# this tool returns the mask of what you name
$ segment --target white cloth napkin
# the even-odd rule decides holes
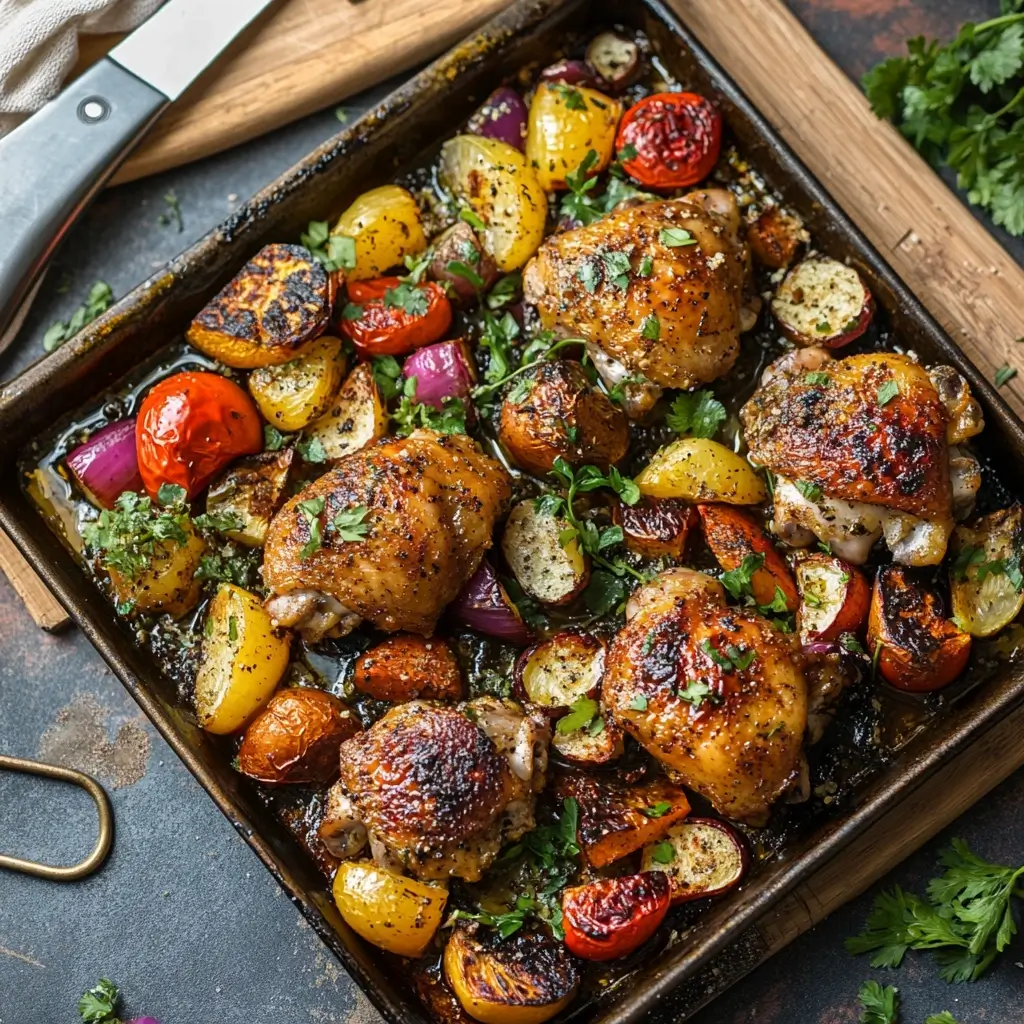
[[[0,0],[0,137],[11,130],[55,95],[77,59],[79,34],[128,31],[136,27],[161,5],[162,0]]]

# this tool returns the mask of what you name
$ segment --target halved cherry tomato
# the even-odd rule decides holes
[[[660,871],[650,871],[632,875],[598,880],[581,886],[569,888],[564,891],[562,905],[565,942],[570,951],[580,958],[597,961],[616,959],[628,955],[649,939],[664,919],[670,906],[671,886],[667,875]]]
[[[412,285],[395,276],[348,283],[348,304],[343,308],[339,322],[340,329],[353,343],[358,353],[364,356],[389,355],[405,355],[420,347],[441,340],[451,324],[452,314],[451,304],[442,285],[434,281]]]
[[[620,125],[616,139],[616,150],[627,173],[647,188],[672,189],[696,184],[708,176],[716,164],[721,146],[722,120],[719,111],[705,97],[692,93],[657,93],[640,101],[627,111]]]
[[[147,492],[154,500],[162,484],[184,486],[189,499],[201,491],[220,470],[237,457],[261,452],[263,445],[263,433],[259,414],[249,394],[228,378],[209,372],[181,372],[155,384],[143,402],[137,419],[136,444],[140,472]]]

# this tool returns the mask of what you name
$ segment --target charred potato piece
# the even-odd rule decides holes
[[[551,742],[552,749],[561,759],[569,764],[584,768],[599,767],[622,756],[624,752],[624,735],[622,729],[611,719],[598,715],[587,723],[573,728],[568,725],[573,721],[569,716],[563,717],[556,723]]]
[[[445,975],[452,990],[466,1012],[481,1024],[542,1024],[565,1008],[575,996],[580,983],[580,970],[576,961],[562,944],[540,931],[517,932],[513,937],[498,944],[488,944],[460,921],[453,930],[445,949],[443,962]]]
[[[521,654],[516,663],[513,676],[513,692],[517,699],[537,705],[550,713],[559,715],[582,698],[596,699],[604,667],[605,644],[600,638],[574,630],[565,630],[529,648]]]
[[[340,744],[360,730],[358,719],[338,698],[325,691],[310,687],[293,687],[275,693],[264,709],[247,727],[238,755],[239,770],[250,777],[266,783],[305,783],[328,784],[339,774],[339,750]]]
[[[628,550],[647,558],[666,557],[680,559],[684,553],[689,532],[696,520],[697,514],[694,507],[679,499],[657,499],[643,496],[635,506],[629,506],[617,501],[613,507],[613,521],[623,529],[625,546]]]
[[[771,539],[751,516],[743,510],[724,505],[701,504],[698,508],[706,541],[722,568],[728,572],[740,568],[746,558],[754,557],[762,560],[762,564],[751,576],[750,587],[756,603],[762,606],[772,606],[781,591],[787,611],[795,611],[799,603],[797,589],[788,565],[776,549]]]
[[[228,538],[250,547],[259,547],[264,544],[271,517],[284,499],[294,452],[289,448],[274,452],[266,452],[245,458],[233,464],[221,478],[211,485],[207,497],[206,509],[208,514],[236,517],[240,524],[237,528],[223,531]]]
[[[349,374],[326,414],[311,424],[306,431],[307,437],[316,438],[322,443],[327,459],[334,461],[370,445],[388,435],[389,421],[387,410],[373,375],[372,363],[360,363]]]
[[[868,615],[871,597],[870,586],[860,570],[836,557],[824,554],[812,554],[798,563],[796,571],[797,585],[801,596],[797,619],[798,628],[802,643],[837,640],[843,633],[859,633]]]
[[[787,275],[771,303],[772,312],[783,334],[797,346],[821,346],[837,348],[852,342],[866,331],[873,317],[874,303],[870,292],[855,269],[831,258],[812,255],[798,264]]]
[[[354,281],[379,277],[391,268],[401,265],[405,256],[419,254],[427,249],[427,241],[421,223],[419,209],[413,196],[406,189],[393,185],[384,185],[362,194],[345,210],[331,230],[331,234],[349,237],[355,239],[356,263],[346,277]]]
[[[740,883],[749,866],[749,854],[746,844],[738,832],[725,822],[709,818],[691,818],[672,827],[662,842],[645,847],[641,861],[643,870],[664,872],[670,880],[672,904],[724,894]]]
[[[538,511],[532,500],[525,500],[514,507],[507,520],[502,538],[502,549],[509,567],[525,592],[544,604],[559,605],[568,603],[585,588],[590,574],[589,559],[581,550],[575,538],[563,545],[561,537],[569,525],[567,520]]]
[[[293,358],[301,347],[321,335],[328,325],[335,294],[335,279],[307,249],[299,245],[271,244],[260,250],[222,291],[209,302],[192,322],[186,334],[189,344],[232,368],[249,369],[284,363]]]
[[[345,922],[365,940],[387,951],[406,957],[419,957],[429,944],[441,923],[448,895],[444,888],[392,872],[368,862],[347,862],[340,864],[333,883],[334,900]]]
[[[202,583],[195,575],[207,546],[190,523],[183,527],[187,538],[186,543],[178,545],[173,539],[160,542],[147,567],[133,577],[108,566],[112,589],[119,605],[130,605],[133,612],[163,612],[177,619],[193,608],[199,601]]]
[[[769,206],[762,211],[756,219],[747,225],[747,239],[752,253],[759,262],[772,269],[780,269],[790,266],[801,245],[809,242],[809,235],[800,219],[776,206]]]
[[[581,849],[592,867],[602,868],[661,838],[671,826],[688,816],[690,806],[683,790],[661,777],[631,787],[614,778],[568,770],[555,779],[555,794],[559,799],[574,798],[579,807],[579,837]]]
[[[459,663],[454,653],[444,640],[437,638],[426,639],[414,634],[399,634],[388,638],[380,644],[363,653],[356,661],[352,683],[356,690],[379,700],[401,702],[417,699],[457,701],[462,698],[464,689]]]
[[[446,285],[450,296],[461,304],[471,303],[477,296],[477,290],[472,282],[463,275],[448,269],[451,263],[462,263],[480,278],[482,292],[488,292],[498,277],[498,270],[493,258],[486,251],[470,225],[464,221],[459,221],[437,238],[432,249],[433,254],[430,265],[430,276]]]
[[[570,360],[545,361],[522,377],[506,396],[501,409],[499,440],[518,467],[538,476],[546,475],[560,456],[575,466],[590,464],[606,469],[624,458],[629,446],[629,425],[625,414],[603,393],[591,384],[580,363]]]
[[[878,669],[885,680],[897,688],[911,692],[925,692],[939,689],[953,682],[966,666],[970,654],[971,636],[943,615],[940,599],[934,592],[912,582],[909,570],[892,564],[877,573],[873,591],[867,631],[868,653],[877,656]]]
[[[1024,549],[1024,511],[1019,503],[1013,506],[979,518],[971,528],[961,524],[954,531],[951,548],[953,559],[951,570],[952,611],[955,621],[972,636],[981,637],[991,636],[1015,619],[1024,605],[1024,579],[1022,575],[1021,554]]]
[[[345,373],[345,360],[340,339],[324,336],[307,346],[291,360],[281,365],[260,368],[250,374],[248,382],[249,390],[264,418],[281,431],[292,432],[300,430],[325,413],[341,384]]]

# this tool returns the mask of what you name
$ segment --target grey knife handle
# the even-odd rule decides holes
[[[43,266],[74,220],[169,101],[165,96],[111,60],[105,57],[82,75],[42,109],[0,141],[0,336],[5,331],[30,291]]]

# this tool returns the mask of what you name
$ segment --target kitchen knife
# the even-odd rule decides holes
[[[275,0],[171,0],[28,120],[0,141],[0,353],[12,342],[47,260],[80,213],[162,112],[208,67],[232,40]]]

